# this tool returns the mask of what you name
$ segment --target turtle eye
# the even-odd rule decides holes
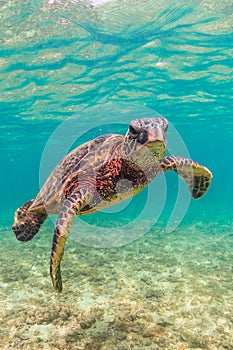
[[[138,135],[138,133],[130,124],[129,128],[129,132],[131,137],[136,138]]]

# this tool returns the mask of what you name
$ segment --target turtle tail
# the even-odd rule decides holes
[[[16,210],[15,214],[14,219],[15,220],[12,226],[12,229],[16,236],[17,240],[22,241],[28,241],[32,239],[39,230],[41,226],[46,219],[48,215],[47,214],[45,208],[37,210],[30,210],[30,208],[34,200],[31,200],[27,202],[21,207]]]

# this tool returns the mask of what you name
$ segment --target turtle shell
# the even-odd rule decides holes
[[[55,168],[41,189],[29,210],[38,210],[43,207],[46,207],[47,214],[58,213],[63,202],[69,195],[72,191],[72,187],[77,181],[79,177],[84,184],[88,175],[87,186],[90,187],[90,179],[95,177],[102,165],[112,159],[121,157],[121,146],[125,136],[113,134],[107,134],[96,138],[76,148],[64,157]]]

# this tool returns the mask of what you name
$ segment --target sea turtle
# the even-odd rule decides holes
[[[53,171],[35,199],[28,201],[16,211],[12,228],[18,241],[27,241],[33,238],[49,214],[59,214],[55,225],[50,265],[50,272],[54,288],[61,293],[62,285],[60,266],[64,251],[64,247],[75,216],[94,212],[131,197],[141,191],[157,175],[173,169],[181,178],[185,180],[191,192],[191,196],[196,199],[201,197],[208,189],[212,176],[211,172],[205,167],[192,160],[172,155],[164,157],[166,149],[166,133],[168,126],[168,121],[164,118],[146,118],[131,121],[126,135],[110,134],[100,136],[76,148],[63,158]]]

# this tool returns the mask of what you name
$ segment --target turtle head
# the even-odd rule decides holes
[[[146,147],[148,149],[151,151],[158,161],[160,161],[164,158],[164,154],[166,150],[166,133],[168,126],[168,121],[164,118],[146,118],[142,119],[138,119],[131,121],[127,132],[125,138],[125,143],[128,147],[125,147],[126,151],[125,153],[129,155],[131,153]]]

